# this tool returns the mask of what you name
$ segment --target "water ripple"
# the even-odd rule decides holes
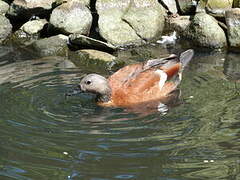
[[[59,66],[62,62],[66,63],[66,60],[58,58],[19,62],[0,66],[0,116],[1,134],[0,151],[1,155],[0,178],[27,179],[157,179],[206,179],[233,178],[237,177],[239,158],[239,115],[240,109],[239,102],[240,96],[234,92],[234,83],[225,76],[222,69],[223,62],[218,63],[217,58],[210,62],[204,58],[194,64],[187,70],[181,87],[182,91],[182,104],[171,108],[167,114],[155,113],[145,116],[128,112],[120,108],[103,108],[96,105],[92,96],[87,94],[66,98],[65,94],[75,86],[84,72],[78,69]],[[229,70],[225,73],[235,72],[235,70]],[[195,70],[195,66],[199,67],[198,71]],[[229,65],[230,61],[227,67],[236,67]]]

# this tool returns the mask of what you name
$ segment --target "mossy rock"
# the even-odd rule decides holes
[[[124,66],[124,61],[120,60],[119,60],[114,56],[108,53],[96,50],[89,49],[85,49],[83,50],[79,50],[74,52],[70,52],[69,55],[69,57],[75,65],[81,68],[83,68],[83,67],[88,69],[88,71],[95,72],[99,72],[97,73],[104,72],[115,71],[120,68]]]
[[[0,44],[4,43],[10,35],[12,31],[12,26],[10,22],[5,16],[1,15],[0,16]]]
[[[198,46],[203,47],[215,49],[226,48],[227,46],[227,42],[225,34],[222,28],[218,25],[218,21],[213,17],[205,13],[197,13],[194,17],[191,23],[187,29],[187,33],[186,36],[193,41],[194,44]]]
[[[9,8],[9,7],[8,3],[4,2],[5,1],[0,0],[0,13],[1,15],[5,15],[7,12]]]
[[[233,9],[226,11],[226,20],[228,32],[228,38],[230,46],[235,49],[239,51],[240,49],[240,8],[233,8]]]
[[[34,49],[41,57],[48,56],[67,56],[68,54],[68,46],[67,44],[68,40],[68,36],[64,36],[66,35],[59,34],[59,35],[34,41],[29,47]]]

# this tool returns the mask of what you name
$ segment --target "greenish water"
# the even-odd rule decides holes
[[[81,69],[72,68],[71,64],[57,57],[26,61],[32,57],[19,50],[12,50],[11,48],[1,47],[0,54],[0,179],[6,180],[15,179],[19,180],[46,179],[84,179],[97,180],[120,179],[149,179],[174,180],[197,179],[240,179],[240,89],[240,73],[240,54],[209,53],[196,52],[195,57],[185,72],[181,86],[181,104],[170,108],[167,113],[155,113],[145,116],[129,113],[119,108],[102,108],[95,105],[90,95],[82,95],[65,98],[64,94],[73,88],[77,83],[84,73]]]

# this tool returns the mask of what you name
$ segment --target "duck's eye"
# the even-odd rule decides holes
[[[89,80],[85,82],[87,85],[90,85],[92,82]]]

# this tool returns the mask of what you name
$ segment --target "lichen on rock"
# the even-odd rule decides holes
[[[216,49],[221,48],[226,48],[227,46],[227,40],[225,34],[223,30],[218,24],[217,20],[213,17],[205,13],[197,13],[194,17],[192,21],[186,30],[186,36],[190,39],[191,39],[193,43],[197,46],[198,46]]]
[[[10,22],[5,16],[1,15],[0,16],[0,44],[4,43],[4,42],[10,35],[12,31],[12,26]]]
[[[66,34],[76,33],[88,35],[92,24],[92,16],[90,11],[85,5],[80,2],[76,0],[73,0],[68,2],[61,5],[54,9],[50,17],[50,24],[55,28],[61,32],[61,33]]]

